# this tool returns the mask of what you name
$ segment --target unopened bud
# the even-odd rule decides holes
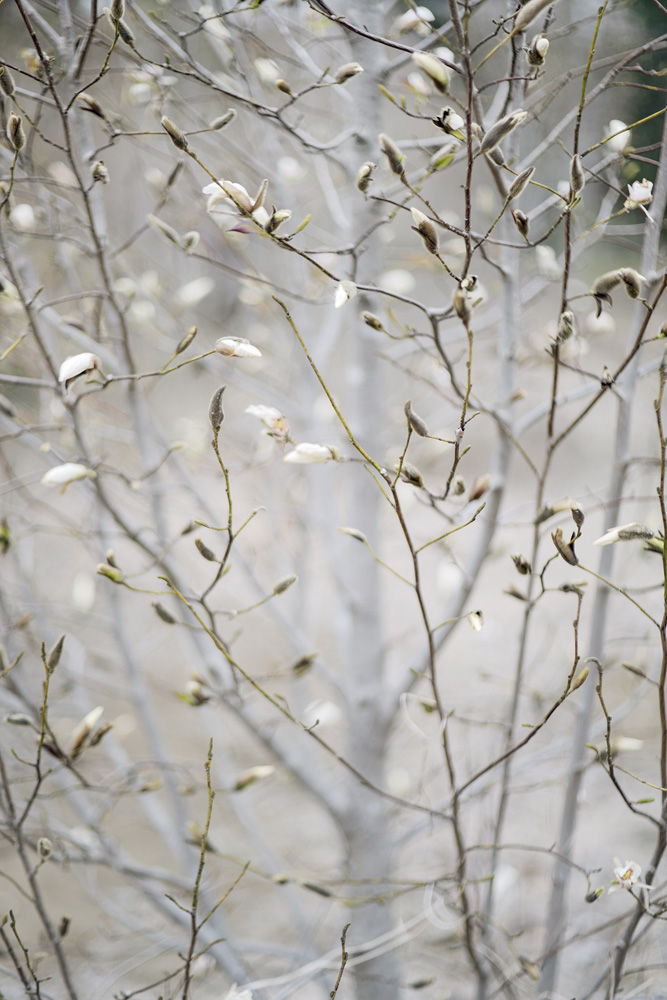
[[[277,89],[291,97],[293,93],[289,84],[285,79],[280,78],[275,81],[275,85]]]
[[[161,119],[162,126],[169,136],[173,144],[180,150],[187,150],[188,144],[184,135],[178,128],[167,116],[163,116]]]
[[[430,53],[424,52],[412,52],[412,59],[417,65],[429,78],[434,84],[437,90],[444,94],[448,90],[449,84],[449,73],[447,68],[441,60],[436,56]]]
[[[365,310],[362,314],[362,318],[367,325],[376,330],[380,331],[384,329],[381,319],[371,312]]]
[[[265,224],[264,228],[267,233],[272,233],[276,231],[281,224],[289,220],[292,214],[291,211],[286,209],[278,210],[274,207],[271,215]]]
[[[279,580],[275,585],[272,592],[276,595],[282,594],[294,584],[298,579],[297,575],[291,574]]]
[[[152,603],[153,608],[155,609],[156,613],[161,620],[168,624],[176,624],[177,620],[160,602],[157,601]]]
[[[429,434],[428,428],[426,422],[414,412],[410,399],[405,404],[404,411],[410,428],[418,435],[426,438]]]
[[[98,564],[96,573],[109,579],[116,584],[121,584],[123,581],[123,575],[121,571],[106,564]]]
[[[569,564],[574,566],[578,564],[578,559],[574,551],[574,534],[571,538],[569,543],[565,541],[561,527],[551,534],[552,540],[557,550],[563,559]]]
[[[460,496],[464,494],[466,489],[465,482],[464,478],[460,475],[456,475],[453,480],[452,483],[451,491],[454,496]]]
[[[491,484],[491,475],[488,473],[477,477],[473,482],[468,497],[468,502],[480,499],[490,488]]]
[[[423,481],[421,473],[417,467],[407,461],[403,461],[400,467],[401,478],[406,482],[418,487],[423,487]],[[394,467],[398,470],[398,464]]]
[[[62,635],[51,649],[46,660],[46,666],[49,674],[53,673],[60,661],[62,654],[65,639],[65,635]]]
[[[102,107],[96,99],[87,93],[83,92],[77,96],[77,100],[80,102],[81,110],[89,112],[100,118],[105,119],[106,117]]]
[[[181,245],[186,253],[191,253],[198,246],[200,239],[199,231],[193,230],[185,233],[181,240]]]
[[[594,890],[586,894],[584,898],[586,903],[593,903],[605,892],[604,887],[601,886]]]
[[[37,844],[39,857],[43,860],[48,859],[52,853],[53,847],[52,842],[46,837],[40,837]]]
[[[221,427],[224,418],[224,413],[222,403],[222,398],[227,385],[221,385],[214,393],[210,401],[208,414],[212,429],[216,435]]]
[[[571,513],[574,523],[579,530],[583,525],[585,518],[584,512],[576,502],[577,501],[572,501],[571,506]]]
[[[0,68],[0,88],[7,96],[11,96],[14,92],[15,86],[13,77],[9,70],[5,65]]]
[[[382,133],[379,136],[381,148],[387,158],[391,171],[402,178],[405,173],[405,169],[404,165],[405,157],[400,151],[397,145],[386,134]]]
[[[522,110],[518,109],[500,120],[487,131],[481,143],[481,152],[485,153],[489,153],[501,142],[527,117],[527,113]]]
[[[574,315],[570,310],[566,310],[560,315],[556,339],[556,343],[561,344],[565,342],[573,336],[575,332],[575,319]]]
[[[22,123],[22,118],[11,111],[6,128],[6,134],[8,139],[14,150],[18,153],[25,146],[26,138]]]
[[[533,66],[543,66],[549,47],[549,42],[545,34],[535,36],[526,52],[528,63]]]
[[[508,189],[507,200],[510,201],[519,196],[525,189],[529,183],[535,171],[535,167],[531,167],[518,174]]]
[[[367,538],[365,534],[360,530],[348,527],[340,527],[339,531],[359,541],[364,544],[367,544]]]
[[[181,242],[178,232],[171,226],[153,214],[148,214],[146,217],[146,221],[155,229],[164,235],[169,241],[178,246],[180,246]]]
[[[360,73],[364,72],[364,68],[357,62],[343,64],[335,73],[335,83],[340,85],[345,83]]]
[[[585,185],[585,176],[580,155],[576,154],[572,158],[570,166],[570,199],[572,201],[579,196]]]
[[[3,717],[3,721],[8,724],[19,726],[28,726],[33,727],[33,721],[29,716],[22,713],[11,713]]]
[[[524,30],[545,10],[555,2],[555,0],[530,0],[521,7],[516,17],[513,32],[514,34]]]
[[[174,352],[177,356],[178,355],[188,348],[196,336],[198,330],[197,326],[192,326],[178,344]]]
[[[472,310],[468,293],[459,286],[454,290],[452,302],[455,310],[458,316],[466,327],[468,327],[472,314]]]
[[[208,561],[214,562],[218,561],[215,555],[205,544],[200,537],[195,537],[195,545],[202,557]]]
[[[220,130],[233,122],[237,116],[237,112],[233,109],[229,109],[226,113],[221,116],[217,117],[210,122],[208,128],[211,130]]]
[[[124,16],[125,10],[125,4],[124,0],[112,0],[110,8],[111,15],[114,20],[118,21]]]
[[[587,665],[573,681],[570,691],[571,693],[575,691],[584,684],[589,674],[589,669]]]
[[[631,268],[620,268],[618,274],[625,285],[626,291],[629,297],[635,299],[639,297],[641,289],[641,282],[645,280],[637,271]]]
[[[527,215],[519,209],[512,210],[512,214],[515,225],[519,233],[524,239],[528,240],[530,221]]]
[[[430,253],[435,254],[438,252],[439,242],[437,229],[434,224],[426,215],[416,208],[412,208],[411,211],[415,224],[412,228],[421,236],[425,246]]]
[[[372,175],[377,166],[376,164],[370,161],[366,161],[360,168],[357,177],[356,185],[361,192],[365,193],[368,189],[372,180]]]

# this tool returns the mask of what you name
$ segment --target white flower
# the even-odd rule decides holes
[[[594,545],[604,546],[615,543],[619,541],[636,540],[650,540],[655,537],[655,533],[651,528],[644,524],[635,522],[617,526],[610,529],[602,536],[593,542]]]
[[[247,989],[239,989],[234,983],[226,995],[225,1000],[253,1000],[253,994],[251,990]]]
[[[178,288],[175,294],[174,299],[179,306],[184,307],[195,305],[212,292],[215,286],[215,282],[213,278],[209,276],[201,276],[190,281]]]
[[[438,57],[428,52],[412,52],[412,59],[420,68],[435,84],[438,89],[443,93],[449,87],[449,73],[448,69]]]
[[[96,473],[92,470],[81,464],[75,463],[67,463],[53,467],[45,473],[41,480],[42,484],[48,487],[62,486],[63,494],[68,485],[72,482],[80,480],[88,477],[92,478],[96,478]]]
[[[623,205],[626,210],[631,210],[649,204],[653,197],[652,193],[653,183],[645,179],[640,182],[636,181],[628,186],[628,197]]]
[[[282,415],[278,409],[268,406],[260,404],[254,404],[245,408],[245,413],[258,417],[267,427],[271,428],[276,421],[282,419]]]
[[[607,134],[612,137],[608,139],[606,144],[609,150],[613,152],[620,153],[628,146],[631,136],[631,130],[627,129],[626,124],[620,120],[612,119],[608,125]]]
[[[413,30],[421,35],[427,35],[429,30],[427,22],[431,22],[436,18],[431,10],[424,6],[418,6],[412,10],[407,11],[396,19],[392,26],[392,30],[397,33],[403,33]]]
[[[615,865],[614,872],[615,877],[608,891],[610,893],[615,891],[620,888],[629,890],[634,887],[643,888],[650,890],[651,886],[646,883],[638,881],[642,870],[639,864],[631,860],[626,861],[623,866],[620,860],[617,856],[614,860]]]
[[[229,230],[237,226],[240,218],[247,218],[246,212],[263,228],[270,216],[262,204],[266,190],[266,182],[262,182],[255,197],[251,197],[247,190],[243,185],[220,178],[220,182],[213,182],[205,186],[202,191],[208,198],[206,210],[222,229]]]
[[[483,624],[483,612],[479,611],[473,611],[466,615],[466,619],[474,631],[481,631]]]
[[[261,357],[261,351],[247,340],[243,338],[231,337],[225,337],[217,340],[215,346],[215,350],[219,353],[225,356],[235,357],[256,358]]]
[[[336,288],[334,296],[334,307],[339,308],[356,295],[357,291],[355,283],[350,281],[341,281]]]
[[[334,457],[330,448],[322,445],[304,442],[299,444],[291,451],[284,456],[283,461],[295,464],[302,464],[325,463],[333,459]]]
[[[17,204],[10,212],[9,216],[11,223],[18,229],[24,231],[34,229],[36,222],[35,212],[30,204],[24,203]]]
[[[561,273],[561,269],[558,264],[555,252],[552,247],[543,245],[538,245],[535,250],[538,270],[543,277],[554,280],[560,277]]]
[[[58,381],[65,384],[66,389],[76,378],[84,374],[89,374],[94,370],[98,368],[99,363],[99,359],[94,353],[87,352],[67,357],[61,364],[58,377]]]

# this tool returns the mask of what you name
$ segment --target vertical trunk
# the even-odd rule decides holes
[[[384,785],[386,726],[379,709],[384,669],[383,644],[378,567],[363,545],[345,546],[344,576],[349,592],[345,685],[349,712],[349,760],[374,782]],[[367,160],[377,160],[377,137],[381,129],[378,90],[381,47],[354,34],[350,38],[353,58],[364,67],[364,74],[354,81],[354,98],[350,114],[356,133],[349,153],[351,230],[348,237],[355,244],[378,218],[378,206],[353,188],[358,167]],[[348,808],[342,824],[345,835],[350,879],[364,882],[357,887],[358,896],[376,896],[383,891],[381,880],[391,874],[392,848],[387,803],[354,780],[350,782]],[[355,434],[372,455],[382,455],[380,374],[376,343],[377,335],[358,318],[347,341],[347,411]],[[398,996],[398,962],[394,949],[356,966],[357,997],[361,1000],[391,1000]],[[354,470],[349,497],[349,522],[372,538],[377,538],[381,496],[374,481],[360,466]],[[386,934],[392,927],[389,905],[370,903],[353,912],[349,941],[350,948]],[[377,240],[373,236],[364,247],[354,279],[360,284],[378,280],[380,256]],[[359,0],[350,0],[346,12],[351,20],[381,34],[381,5],[369,5]],[[357,317],[362,310],[375,305],[360,295],[355,301]]]

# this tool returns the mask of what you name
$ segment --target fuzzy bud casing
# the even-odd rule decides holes
[[[405,173],[404,161],[405,157],[390,137],[382,132],[379,136],[381,148],[387,158],[391,170],[398,176],[403,177]]]
[[[187,150],[188,144],[184,135],[178,128],[166,115],[161,118],[161,124],[162,126],[169,136],[173,144],[180,150]]]
[[[519,196],[525,189],[529,183],[535,171],[535,167],[530,167],[518,174],[513,181],[508,190],[507,200],[510,201]]]
[[[212,429],[217,436],[224,419],[224,412],[222,402],[222,398],[227,385],[221,385],[213,394],[210,401],[208,414]]]
[[[13,112],[11,112],[8,119],[6,129],[6,134],[9,141],[13,148],[17,153],[21,151],[25,145],[26,139],[25,132],[23,128],[21,116],[17,115]]]

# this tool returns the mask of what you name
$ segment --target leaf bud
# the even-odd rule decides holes
[[[49,674],[53,673],[60,661],[63,649],[65,639],[65,635],[62,635],[57,641],[50,651],[46,660],[46,666]]]
[[[123,581],[123,575],[121,571],[106,564],[98,564],[96,573],[109,579],[116,584],[121,584]]]

